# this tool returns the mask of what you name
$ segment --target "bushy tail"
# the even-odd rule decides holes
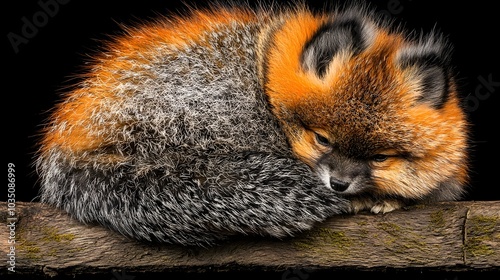
[[[245,153],[201,157],[186,162],[174,160],[171,156],[150,163],[142,162],[126,163],[106,168],[98,164],[78,164],[63,157],[61,153],[53,152],[40,159],[38,165],[42,177],[41,200],[65,210],[75,218],[86,223],[97,222],[126,236],[140,240],[203,246],[210,245],[235,234],[240,234],[285,237],[310,228],[316,223],[330,216],[346,212],[348,208],[347,201],[337,197],[333,191],[327,188],[313,175],[308,167],[295,159],[260,153]],[[183,158],[178,153],[177,158]]]

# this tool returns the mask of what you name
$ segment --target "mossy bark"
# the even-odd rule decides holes
[[[6,244],[10,234],[7,222],[15,218],[15,274],[42,274],[49,275],[89,273],[107,273],[125,270],[129,273],[177,271],[230,270],[244,271],[256,268],[269,271],[284,270],[288,268],[321,269],[351,269],[375,271],[385,269],[422,269],[456,271],[487,270],[498,270],[500,266],[500,201],[483,202],[450,202],[431,205],[420,205],[380,215],[366,213],[334,217],[320,224],[314,229],[295,237],[282,240],[254,237],[239,237],[210,248],[203,248],[141,243],[131,240],[99,226],[81,224],[61,211],[42,204],[20,202],[16,204],[16,217],[9,216],[6,211],[0,212],[0,226],[3,246],[0,251],[4,256],[9,253],[11,244]],[[0,262],[0,275],[7,274],[9,263]]]

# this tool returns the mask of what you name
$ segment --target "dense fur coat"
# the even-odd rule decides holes
[[[94,59],[82,80],[55,109],[44,132],[36,164],[41,176],[41,201],[63,209],[82,222],[96,222],[132,238],[188,245],[209,245],[234,234],[246,234],[279,237],[294,235],[333,215],[367,209],[377,212],[387,212],[413,202],[459,199],[467,178],[466,157],[467,123],[460,107],[449,64],[448,47],[440,37],[433,35],[411,38],[373,19],[365,9],[359,7],[316,15],[301,5],[293,8],[281,9],[217,8],[205,11],[193,11],[189,16],[160,19],[156,22],[128,29],[126,34],[109,43],[106,51]]]

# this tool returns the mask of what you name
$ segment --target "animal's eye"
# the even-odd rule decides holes
[[[375,161],[376,162],[382,162],[386,161],[389,157],[388,155],[382,154],[377,154],[373,156],[372,156],[371,160]]]
[[[321,145],[325,146],[329,146],[330,145],[329,140],[325,137],[317,133],[315,133],[315,137],[317,142]]]

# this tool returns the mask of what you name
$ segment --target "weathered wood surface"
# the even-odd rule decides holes
[[[230,270],[247,271],[253,269],[276,271],[294,267],[309,269],[350,269],[375,271],[383,269],[406,269],[411,268],[453,271],[491,271],[500,269],[500,201],[483,202],[454,202],[416,206],[381,215],[365,213],[352,216],[342,216],[331,218],[314,229],[299,236],[282,240],[253,237],[240,237],[211,248],[188,248],[176,246],[138,243],[101,227],[93,225],[84,225],[72,219],[62,211],[37,203],[18,202],[15,207],[17,221],[15,225],[15,274],[58,275],[62,274],[101,273],[124,270],[128,273],[178,271]],[[0,212],[1,254],[5,257],[11,249],[8,240],[13,233],[9,230],[10,216],[5,209]],[[0,265],[0,275],[7,275],[9,263],[2,261]]]

